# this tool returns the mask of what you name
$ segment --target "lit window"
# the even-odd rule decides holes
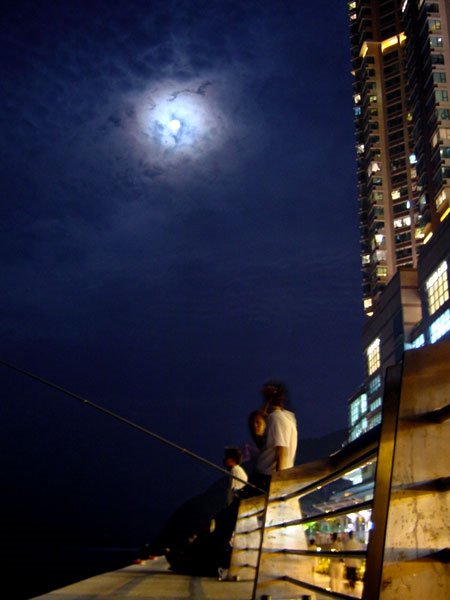
[[[376,274],[378,278],[383,278],[387,277],[387,267],[383,266],[377,266],[376,270]]]
[[[431,343],[434,343],[438,340],[448,332],[450,331],[450,309],[447,309],[440,317],[435,320],[429,328],[430,340]]]
[[[381,413],[377,413],[370,419],[369,423],[369,427],[370,429],[380,424],[382,419]]]
[[[379,162],[377,161],[371,161],[368,168],[368,175],[370,176],[371,173],[379,172],[381,170],[381,166]]]
[[[367,396],[365,393],[360,396],[360,404],[361,414],[364,414],[367,410]]]
[[[409,216],[400,218],[394,220],[394,228],[398,228],[409,227],[411,224],[411,218],[412,217]]]
[[[449,298],[448,273],[447,266],[447,262],[443,261],[433,274],[428,279],[426,282],[426,287],[428,299],[428,307],[430,316],[434,314]]]
[[[364,414],[367,410],[367,394],[363,393],[351,403],[350,408],[350,425],[353,426]]]
[[[425,344],[425,339],[424,334],[421,334],[414,340],[410,343],[405,343],[405,350],[409,350],[419,348],[424,346]]]
[[[358,402],[354,402],[351,406],[350,411],[350,424],[353,425],[356,423],[359,418],[359,404]]]
[[[367,348],[366,353],[368,372],[369,375],[372,375],[380,366],[380,338],[378,338],[373,341],[371,345]]]
[[[381,386],[381,377],[379,374],[370,380],[368,388],[369,389],[369,393],[372,394],[376,392]]]
[[[373,411],[382,406],[382,401],[381,397],[377,397],[370,405],[370,411]]]
[[[428,26],[430,31],[437,31],[441,30],[441,21],[438,19],[428,19]]]
[[[396,189],[391,192],[391,196],[392,200],[395,200],[400,198],[400,190]]]
[[[438,209],[440,208],[443,203],[447,200],[447,197],[446,190],[442,190],[437,197],[435,201],[436,207]]]
[[[431,48],[432,47],[443,47],[443,38],[440,36],[436,36],[432,35],[429,39]]]

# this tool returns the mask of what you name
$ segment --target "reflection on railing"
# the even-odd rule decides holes
[[[292,472],[292,480],[279,486],[275,480],[268,500],[263,539],[259,584],[260,588],[264,575],[269,579],[284,572],[282,581],[296,586],[300,594],[307,596],[311,593],[328,596],[332,592],[340,597],[362,598],[362,582],[364,571],[368,533],[370,529],[377,446],[372,442],[370,449],[362,453],[360,443],[355,456],[347,452],[346,457],[336,469],[331,463],[332,472],[318,478],[313,482],[302,482],[302,467],[296,468],[297,473]],[[295,485],[297,476],[301,481]]]
[[[233,547],[232,559],[229,574],[231,579],[250,580],[254,580],[256,576],[256,572],[260,553],[264,515],[265,511],[265,496],[252,497],[241,501],[239,509],[239,515],[232,543]]]

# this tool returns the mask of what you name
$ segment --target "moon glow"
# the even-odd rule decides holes
[[[178,133],[179,130],[181,126],[181,124],[179,120],[175,118],[175,119],[170,120],[168,124],[169,129],[175,134]]]

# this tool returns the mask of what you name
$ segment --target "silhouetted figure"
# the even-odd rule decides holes
[[[343,580],[344,574],[344,567],[345,567],[343,559],[338,557],[334,558],[334,557],[330,559],[330,586],[333,591],[340,592],[342,591]],[[343,545],[341,541],[340,541],[336,532],[333,532],[331,540],[331,551],[339,552],[343,550]]]
[[[355,558],[345,558],[346,571],[346,575],[350,588],[354,589],[356,585],[357,575],[357,571],[361,564],[361,559],[355,557]],[[344,544],[344,550],[349,551],[356,551],[363,550],[364,546],[359,540],[355,538],[353,531],[348,531],[348,538]]]

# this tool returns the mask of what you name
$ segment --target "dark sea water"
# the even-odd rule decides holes
[[[3,581],[4,588],[9,588],[8,600],[24,600],[35,597],[78,581],[106,572],[115,570],[131,564],[138,557],[139,551],[134,548],[88,547],[73,546],[58,544],[7,545],[2,545],[3,564],[2,573],[7,577]]]

